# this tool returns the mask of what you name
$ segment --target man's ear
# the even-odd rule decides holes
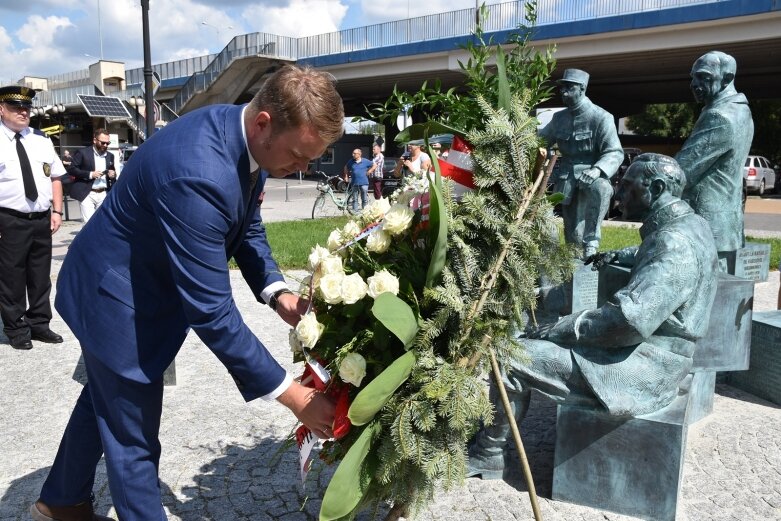
[[[260,137],[260,141],[267,141],[271,134],[271,116],[268,112],[264,111],[259,111],[254,117],[252,122],[254,129],[253,129]]]
[[[722,76],[722,81],[721,83],[723,88],[727,86],[731,83],[732,83],[735,77],[735,74],[731,72],[724,72]]]
[[[649,189],[654,199],[655,199],[662,195],[666,190],[666,184],[664,180],[656,178],[652,181],[650,185]]]

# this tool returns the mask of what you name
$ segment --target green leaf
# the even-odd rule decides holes
[[[497,46],[496,61],[497,66],[498,90],[498,108],[502,109],[509,114],[511,110],[511,93],[507,73],[505,56],[504,52],[500,46]]]
[[[551,205],[555,205],[559,203],[564,200],[564,194],[560,192],[556,192],[547,196],[547,200]]]
[[[426,138],[433,135],[450,133],[461,137],[465,137],[465,132],[454,128],[442,123],[434,121],[430,121],[423,123],[417,123],[410,126],[403,130],[396,136],[395,141],[399,143],[405,143],[409,141]]]
[[[348,411],[348,417],[353,425],[360,426],[371,421],[392,395],[408,378],[417,359],[413,351],[408,351],[397,359],[357,394]]]
[[[371,483],[371,479],[361,479],[361,468],[371,447],[374,436],[380,427],[379,423],[375,423],[369,427],[365,428],[348,451],[336,470],[324,495],[319,517],[319,521],[334,521],[349,515],[357,506]]]
[[[387,292],[380,295],[375,299],[372,312],[375,317],[380,322],[404,344],[405,348],[409,346],[413,341],[418,330],[418,323],[412,308],[404,301],[392,293]]]
[[[432,288],[436,283],[446,263],[447,251],[448,218],[444,203],[442,192],[442,181],[440,176],[438,163],[435,163],[436,173],[435,182],[429,184],[430,205],[429,214],[429,241],[432,246],[429,265],[426,276],[426,287]]]

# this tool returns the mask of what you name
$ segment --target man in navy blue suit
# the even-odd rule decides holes
[[[308,304],[288,290],[269,248],[259,215],[258,198],[267,175],[278,177],[303,169],[342,134],[343,106],[330,75],[287,65],[271,76],[247,106],[215,105],[189,113],[163,128],[136,151],[104,203],[72,243],[58,278],[55,306],[81,343],[88,379],[67,426],[53,466],[31,513],[34,520],[108,520],[94,513],[90,499],[97,462],[105,454],[109,486],[116,511],[121,520],[165,520],[158,481],[160,446],[158,438],[163,392],[162,376],[191,328],[229,370],[245,400],[277,399],[320,437],[331,438],[334,407],[327,397],[295,382],[245,325],[232,298],[227,261],[233,256],[257,300],[269,304],[288,324],[295,325]]]

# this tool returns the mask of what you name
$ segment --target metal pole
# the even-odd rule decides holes
[[[285,202],[290,202],[288,194],[288,186],[289,184],[286,180],[285,187]]]
[[[149,12],[149,0],[140,0],[142,9],[143,52],[144,54],[144,66],[143,70],[145,83],[146,127],[146,139],[150,138],[154,131],[154,104],[153,81],[153,74],[151,62],[149,23],[148,10]]]
[[[98,26],[99,32],[100,54],[100,59],[103,60],[104,56],[103,49],[103,45],[101,21],[100,6],[100,0],[97,0],[97,10]]]

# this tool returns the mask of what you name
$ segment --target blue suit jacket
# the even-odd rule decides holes
[[[249,187],[249,158],[240,125],[242,106],[212,106],[184,115],[158,132],[134,153],[103,205],[73,241],[59,275],[55,306],[85,349],[120,376],[144,383],[160,378],[180,348],[190,327],[232,373],[245,399],[249,400],[272,392],[283,380],[286,373],[247,327],[233,301],[227,262],[233,256],[257,299],[267,285],[284,279],[271,255],[259,214],[258,199],[266,177],[264,172],[253,191]]]

